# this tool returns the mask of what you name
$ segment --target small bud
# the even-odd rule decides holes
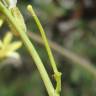
[[[11,8],[10,10],[13,16],[15,21],[14,22],[16,21],[18,25],[19,25],[22,30],[22,31],[26,32],[27,31],[25,22],[23,16],[18,8],[19,7],[13,7],[15,8]],[[10,25],[12,32],[13,30],[13,32],[17,37],[19,35],[17,31],[14,29],[16,28],[14,28],[11,26]]]
[[[9,8],[9,9],[12,8],[16,7],[17,1],[18,0],[2,0],[2,1],[5,5],[5,6]]]

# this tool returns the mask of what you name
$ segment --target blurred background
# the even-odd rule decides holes
[[[47,70],[52,81],[55,87],[55,82],[52,76],[53,72],[52,68],[50,67],[50,63],[45,49],[41,39],[40,36],[39,31],[33,19],[28,12],[26,8],[28,4],[32,4],[36,13],[40,20],[46,32],[46,34],[50,42],[50,45],[52,49],[58,68],[62,73],[62,89],[61,96],[96,96],[96,68],[95,70],[96,64],[96,0],[18,0],[18,6],[22,13],[24,17],[28,30],[28,34],[31,40],[34,44],[41,58],[44,63]],[[31,57],[25,47],[23,46],[19,51],[21,58],[21,59],[16,60],[14,59],[13,61],[9,59],[4,61],[3,63],[6,63],[5,66],[0,66],[0,96],[48,96],[46,90],[39,73]],[[0,37],[2,38],[8,28],[7,24],[5,22],[4,24],[0,30]]]

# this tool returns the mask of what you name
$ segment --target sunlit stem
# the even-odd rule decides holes
[[[49,45],[48,42],[48,40],[47,40],[45,32],[39,20],[32,7],[32,5],[28,5],[28,7],[27,8],[30,13],[33,17],[39,29],[43,40],[48,54],[51,64],[52,67],[54,72],[54,76],[57,83],[56,90],[57,93],[60,93],[61,89],[61,72],[58,71],[54,58]]]
[[[29,39],[25,31],[24,33],[23,30],[19,27],[17,22],[16,22],[14,18],[8,9],[0,2],[0,12],[4,14],[7,18],[8,20],[9,18],[9,21],[17,31],[20,35],[20,36],[28,50],[34,61],[39,71],[43,81],[48,92],[49,96],[59,96],[57,93],[56,94],[53,86],[48,75],[48,73],[47,73],[45,68],[37,52],[35,48]]]

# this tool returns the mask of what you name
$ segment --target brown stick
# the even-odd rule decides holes
[[[83,58],[72,52],[71,52],[68,50],[62,47],[54,42],[53,42],[49,40],[50,47],[61,55],[63,56],[71,62],[74,62],[70,64],[73,64],[77,66],[81,67],[92,74],[96,79],[96,69],[90,61]],[[43,41],[40,36],[32,32],[29,32],[28,34],[30,38],[37,42],[38,43],[42,44],[43,45],[44,45]]]

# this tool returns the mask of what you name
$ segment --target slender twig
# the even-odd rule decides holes
[[[71,61],[72,66],[73,64],[82,68],[90,73],[96,78],[96,69],[90,61],[83,58],[72,52],[67,49],[62,47],[54,42],[50,40],[49,41],[50,47],[61,55],[68,59],[68,62]],[[44,43],[40,36],[33,32],[28,32],[28,34],[30,37],[32,39],[38,43],[42,44],[43,46],[44,44]]]

